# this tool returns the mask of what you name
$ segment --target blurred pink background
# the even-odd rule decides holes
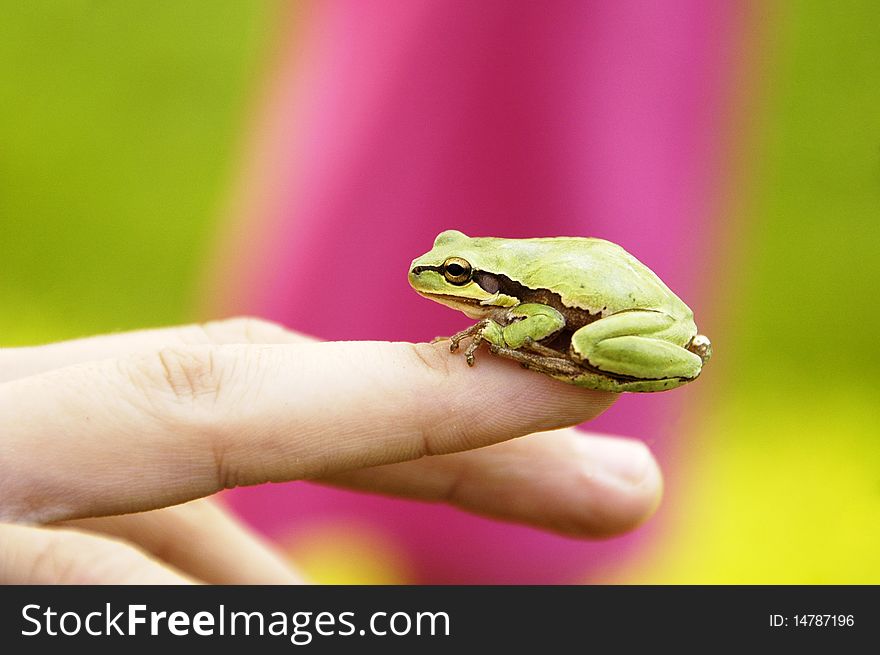
[[[254,132],[225,254],[225,271],[213,312],[258,314],[325,339],[425,340],[463,328],[467,319],[412,294],[405,279],[410,259],[429,249],[436,233],[453,227],[473,236],[596,236],[619,242],[652,267],[691,307],[699,307],[721,234],[706,218],[718,179],[714,158],[723,144],[725,112],[720,111],[733,69],[737,18],[729,3],[692,1],[662,2],[453,3],[428,0],[416,2],[317,2],[293,16]],[[365,566],[383,566],[387,580],[430,583],[559,583],[602,579],[603,571],[628,559],[663,522],[660,518],[630,535],[594,544],[478,518],[446,507],[368,496],[301,483],[235,490],[226,499],[260,530],[279,540],[295,556],[308,558],[333,545],[345,559],[344,541],[350,536],[352,553],[367,553]],[[680,407],[694,401],[699,389],[687,387],[670,394],[626,395],[589,429],[643,438],[668,466],[676,456],[673,432]],[[675,504],[675,483],[668,488],[666,504]]]

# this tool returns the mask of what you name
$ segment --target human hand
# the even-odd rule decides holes
[[[473,370],[448,355],[448,345],[375,342],[317,342],[258,319],[235,319],[208,324],[110,335],[42,346],[0,349],[0,583],[291,583],[302,578],[251,531],[206,497],[229,487],[303,479],[410,498],[447,502],[469,511],[576,536],[595,537],[629,531],[653,513],[661,494],[661,477],[655,459],[640,441],[589,435],[566,427],[594,418],[614,402],[615,395],[581,389],[524,371],[510,361],[485,356]]]

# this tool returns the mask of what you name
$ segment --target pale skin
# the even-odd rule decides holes
[[[493,357],[476,369],[454,366],[444,344],[365,342],[317,342],[258,319],[235,319],[213,323],[94,337],[37,347],[0,349],[0,583],[295,583],[304,580],[293,565],[209,497],[227,487],[303,479],[396,496],[449,503],[465,510],[576,537],[599,537],[631,531],[657,508],[662,488],[659,467],[648,449],[640,441],[593,435],[569,428],[599,415],[615,400],[616,394],[579,388],[524,371],[513,362]]]

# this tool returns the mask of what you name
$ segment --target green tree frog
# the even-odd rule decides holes
[[[464,352],[468,364],[473,366],[475,351],[485,341],[492,353],[520,362],[523,366],[577,386],[616,392],[652,392],[675,388],[695,379],[711,355],[710,340],[698,333],[691,310],[651,270],[618,245],[602,239],[573,237],[517,239],[495,238],[472,238],[450,229],[438,235],[431,250],[411,263],[408,282],[420,295],[461,311],[478,323],[450,338],[450,350],[456,352],[462,339],[471,338]]]

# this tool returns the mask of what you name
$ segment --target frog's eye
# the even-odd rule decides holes
[[[449,283],[459,286],[466,284],[470,281],[473,272],[470,263],[463,259],[458,257],[450,257],[443,262],[442,270],[444,277]]]

